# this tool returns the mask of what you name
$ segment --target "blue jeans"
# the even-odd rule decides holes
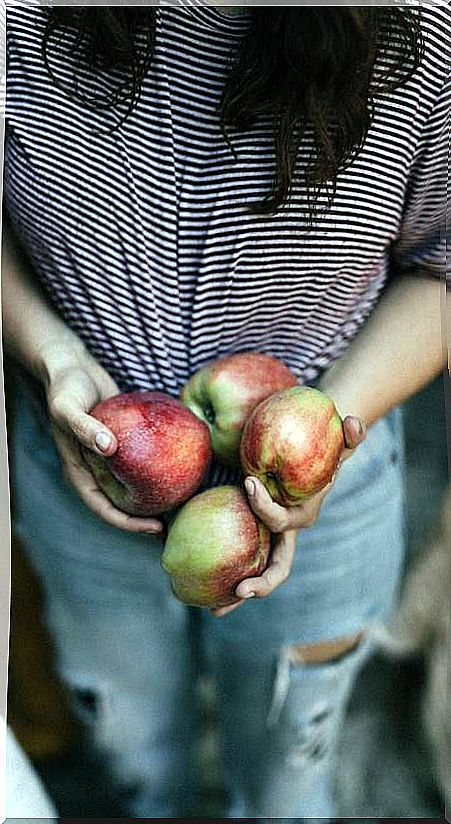
[[[230,787],[229,817],[333,817],[335,813],[331,789],[337,741],[353,681],[372,648],[371,626],[386,619],[395,599],[403,558],[403,469],[401,416],[398,409],[372,427],[353,457],[343,465],[315,526],[299,533],[297,554],[290,579],[267,599],[251,601],[224,618],[215,620],[208,611],[186,608],[171,594],[168,578],[159,566],[161,545],[154,537],[130,535],[108,526],[92,515],[64,482],[48,428],[34,416],[21,397],[12,454],[17,530],[45,586],[47,622],[56,644],[58,669],[92,732],[96,745],[104,752],[113,775],[124,788],[132,788],[129,815],[136,817],[183,817],[196,781],[190,770],[189,752],[196,729],[196,654],[200,647],[217,683],[226,784]],[[343,637],[363,632],[363,641],[352,651],[332,663],[296,666],[290,661],[289,646]]]

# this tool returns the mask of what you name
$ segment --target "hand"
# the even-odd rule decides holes
[[[337,471],[331,482],[318,493],[297,507],[285,508],[274,502],[260,480],[254,477],[246,478],[245,484],[250,504],[254,512],[275,536],[269,564],[261,576],[244,580],[237,587],[236,594],[241,600],[236,604],[212,610],[215,617],[222,617],[237,608],[247,599],[253,597],[261,598],[269,595],[289,577],[295,554],[297,533],[299,529],[313,526],[319,515],[323,501],[335,481]],[[341,455],[340,464],[351,456],[359,444],[365,439],[366,433],[364,424],[357,417],[347,416],[343,422],[345,446]]]
[[[119,393],[117,385],[109,375],[86,350],[65,352],[55,348],[46,353],[44,360],[45,366],[44,383],[54,439],[62,462],[64,475],[89,509],[96,515],[112,526],[131,532],[142,533],[155,533],[162,530],[163,525],[155,518],[141,518],[130,516],[116,508],[99,488],[81,453],[80,444],[103,456],[113,455],[117,448],[117,442],[113,432],[87,413],[100,401]]]

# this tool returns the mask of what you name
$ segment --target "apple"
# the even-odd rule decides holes
[[[286,507],[296,506],[325,487],[332,479],[337,469],[344,446],[342,421],[332,400],[318,389],[300,386],[276,393],[259,404],[247,420],[241,441],[240,456],[244,472],[260,479],[274,501]]]
[[[243,352],[220,358],[203,367],[193,375],[182,390],[181,399],[200,419],[207,423],[210,429],[213,451],[219,461],[228,466],[239,466],[239,445],[244,424],[251,411],[263,400],[279,390],[297,385],[298,380],[284,363],[277,358],[258,352]]]
[[[178,400],[162,392],[150,391],[136,391],[117,395],[96,405],[89,413],[106,425],[116,436],[118,443],[117,451],[110,457],[102,457],[87,449],[83,449],[83,454],[100,488],[117,507],[128,514],[145,517],[163,513],[177,506],[194,494],[199,487],[209,467],[212,457],[209,428]]]
[[[270,535],[268,530],[257,518],[249,507],[246,496],[240,488],[232,486],[219,486],[201,493],[189,500],[179,511],[169,528],[161,560],[162,567],[170,575],[172,589],[177,598],[186,604],[211,608],[233,604],[239,600],[235,594],[235,589],[242,580],[260,575],[267,565],[270,548]]]

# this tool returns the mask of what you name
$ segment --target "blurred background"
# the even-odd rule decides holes
[[[442,678],[437,691],[431,683],[431,654],[434,649],[442,673],[448,640],[440,637],[443,629],[432,615],[427,640],[409,654],[377,652],[360,675],[350,703],[347,722],[341,744],[337,790],[340,818],[393,817],[418,817],[435,818],[443,816],[445,799],[451,790],[440,766],[444,747],[451,745],[448,737],[436,741],[423,722],[424,711],[433,701],[444,714],[446,681]],[[13,562],[8,721],[15,738],[35,768],[62,817],[120,817],[125,815],[84,735],[83,729],[75,718],[68,696],[54,675],[52,647],[42,622],[40,588],[17,540],[13,534]],[[443,530],[448,473],[444,382],[440,378],[405,405],[408,550],[404,583],[412,579],[413,602],[428,608],[428,592],[440,614],[448,614],[451,577],[438,568],[438,547],[449,546],[449,536]],[[195,816],[215,817],[221,814],[220,753],[215,724],[214,684],[206,677],[199,682],[199,698],[203,711],[203,724],[198,740],[193,742],[201,789]],[[411,578],[421,562],[427,571],[429,583]],[[15,376],[9,366],[7,370],[7,396],[11,399]],[[9,414],[8,429],[15,424]],[[433,595],[435,585],[441,595]]]

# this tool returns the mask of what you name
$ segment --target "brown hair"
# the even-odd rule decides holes
[[[415,72],[421,59],[420,9],[389,7],[256,7],[250,9],[251,23],[239,47],[224,88],[220,110],[220,125],[233,151],[232,129],[247,129],[259,116],[270,115],[273,123],[276,164],[271,190],[254,210],[262,214],[273,212],[289,198],[300,143],[306,130],[312,131],[314,151],[303,174],[309,197],[311,218],[320,190],[325,189],[330,205],[336,186],[337,176],[356,156],[365,141],[372,118],[375,97],[401,85]],[[120,113],[116,129],[130,113],[138,100],[143,79],[152,60],[155,36],[155,8],[148,7],[55,7],[48,10],[48,19],[43,42],[43,55],[53,81],[94,109],[116,107]],[[68,89],[52,66],[51,48],[60,25],[74,32],[73,52],[79,51],[93,68],[104,70],[122,69],[112,90],[88,99],[78,90]],[[145,32],[144,46],[136,43],[137,31]]]

